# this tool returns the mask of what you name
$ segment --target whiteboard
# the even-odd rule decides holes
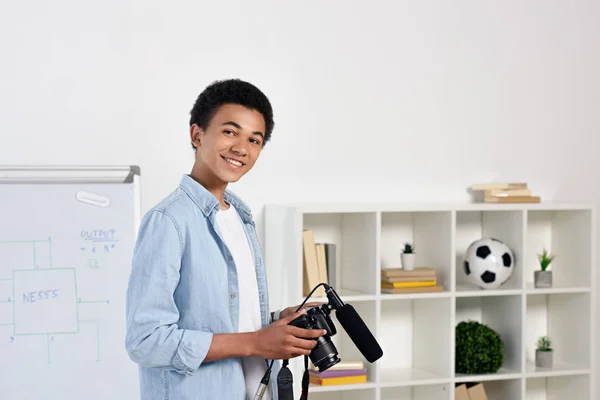
[[[65,400],[139,399],[137,367],[128,357],[124,346],[125,330],[125,298],[134,244],[140,219],[140,192],[139,169],[135,167],[93,168],[13,168],[0,168],[0,399],[12,400],[53,398]]]

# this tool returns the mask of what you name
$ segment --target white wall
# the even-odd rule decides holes
[[[127,0],[95,2],[30,0],[0,4],[0,164],[138,164],[142,167],[144,211],[173,189],[192,164],[187,122],[194,99],[207,84],[218,78],[238,77],[252,81],[266,92],[275,107],[276,129],[254,171],[233,188],[250,202],[260,223],[262,205],[266,202],[344,200],[468,200],[466,189],[472,183],[497,179],[527,181],[544,200],[565,199],[600,202],[600,162],[596,158],[600,117],[600,3],[596,1],[497,1],[313,2],[237,1],[228,3],[188,1],[178,2]]]

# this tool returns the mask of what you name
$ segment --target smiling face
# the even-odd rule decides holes
[[[196,154],[196,165],[194,169],[201,173],[199,177],[205,186],[214,187],[225,186],[229,183],[237,181],[253,167],[260,154],[263,144],[265,132],[265,120],[260,112],[237,104],[226,104],[218,108],[204,132],[198,125],[193,124],[190,129],[191,142],[197,147]]]

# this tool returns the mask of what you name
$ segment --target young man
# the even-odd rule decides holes
[[[288,324],[305,311],[296,312],[297,305],[272,314],[269,309],[265,270],[251,212],[243,201],[227,189],[228,183],[237,181],[251,170],[271,135],[274,126],[272,108],[266,96],[252,84],[238,80],[214,82],[199,95],[191,112],[190,137],[195,153],[195,162],[190,174],[183,176],[179,186],[144,216],[135,246],[132,269],[127,293],[126,346],[130,358],[139,364],[141,399],[146,400],[160,400],[216,399],[237,400],[252,399],[272,360],[290,359],[300,355],[308,355],[324,331],[299,329]],[[276,367],[271,372],[270,386],[263,399],[276,398]]]

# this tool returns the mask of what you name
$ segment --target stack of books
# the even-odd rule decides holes
[[[432,268],[428,267],[417,267],[412,270],[407,270],[400,268],[383,268],[381,271],[381,292],[387,294],[413,293],[432,292],[443,292],[443,286],[438,284],[436,271]]]
[[[341,361],[327,370],[320,373],[312,364],[309,368],[309,382],[314,385],[325,386],[341,385],[361,383],[365,383],[367,380],[367,372],[362,361]]]
[[[533,194],[527,183],[521,182],[491,182],[472,185],[471,190],[475,193],[480,194],[479,198],[485,203],[540,203],[541,199],[540,196]]]

